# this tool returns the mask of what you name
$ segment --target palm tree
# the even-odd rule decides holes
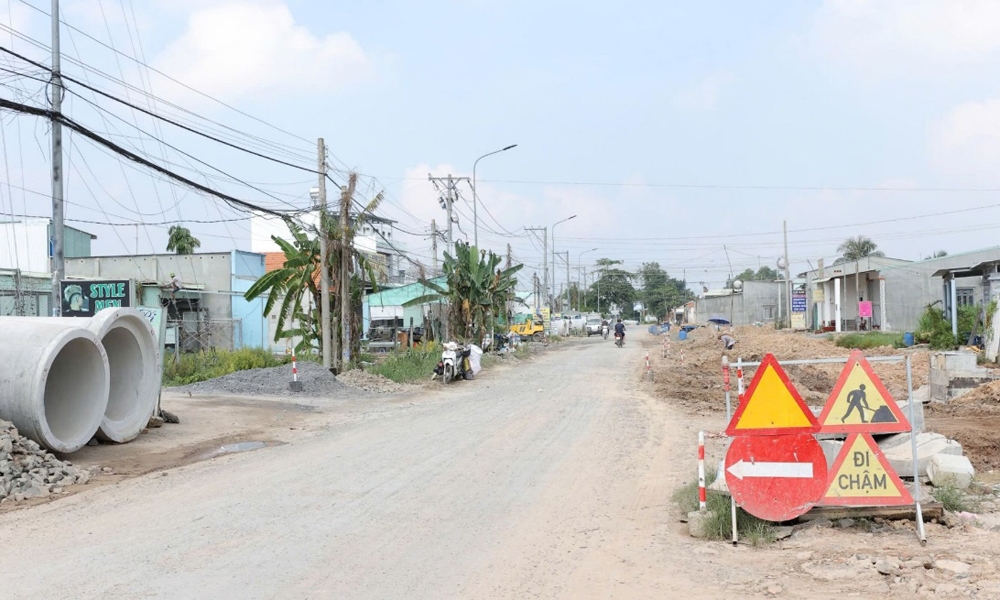
[[[837,262],[843,262],[854,261],[868,257],[883,257],[885,254],[877,249],[877,244],[869,238],[860,235],[856,237],[848,238],[838,246],[837,251],[842,253],[841,257]]]
[[[168,241],[166,249],[169,252],[174,252],[179,255],[187,255],[194,254],[195,249],[200,248],[200,241],[191,234],[190,230],[179,225],[172,225],[168,231]]]

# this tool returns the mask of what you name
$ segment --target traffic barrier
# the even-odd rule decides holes
[[[0,417],[13,423],[22,435],[29,437],[54,452],[70,453],[80,449],[92,439],[102,423],[109,402],[110,376],[108,356],[97,335],[85,327],[82,319],[2,317],[0,324],[7,342],[0,345],[0,367],[3,371],[0,381]]]
[[[293,348],[292,353],[292,380],[289,384],[289,389],[294,392],[301,392],[304,388],[302,382],[298,381],[297,357]]]
[[[703,431],[699,431],[698,438],[698,472],[699,494],[699,510],[703,511],[706,510],[706,503],[707,499],[706,494],[705,468],[704,464],[705,456],[705,437]]]
[[[646,375],[649,381],[653,381],[653,374],[651,368],[649,357],[649,353],[646,351],[645,359]]]

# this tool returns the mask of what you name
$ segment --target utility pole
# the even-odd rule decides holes
[[[438,258],[437,235],[436,221],[432,218],[431,225],[432,247],[432,253],[433,257],[432,264],[433,266],[432,277],[436,277],[438,270]]]
[[[52,171],[52,225],[53,229],[52,248],[52,279],[51,314],[58,317],[61,313],[61,282],[65,275],[64,248],[63,154],[62,149],[61,110],[63,87],[61,76],[60,27],[59,0],[51,0],[51,50],[52,60],[51,83],[51,107],[53,114],[51,121]]]
[[[534,227],[532,228],[525,228],[526,231],[542,232],[543,244],[543,287],[545,295],[548,297],[550,289],[549,282],[548,259],[548,227]],[[546,300],[544,304],[548,305],[548,300]]]
[[[326,166],[325,156],[326,152],[324,138],[318,138],[318,181],[319,195],[318,200],[320,213],[319,217],[320,237],[321,287],[321,323],[323,363],[324,368],[332,372],[333,356],[330,305],[330,277],[328,261],[329,241],[327,221]]]
[[[790,268],[790,264],[788,256],[787,223],[787,221],[783,221],[784,256],[785,264],[786,294],[786,298],[787,308],[786,313],[789,320],[787,325],[791,328],[791,316],[792,312],[791,289]]]
[[[347,186],[342,187],[340,208],[341,242],[340,252],[341,256],[340,276],[339,274],[341,297],[340,307],[341,313],[341,367],[343,371],[349,368],[351,357],[351,319],[353,315],[350,288],[351,280],[350,273],[351,257],[350,230],[350,209],[356,185],[356,174],[351,172]]]
[[[457,184],[463,181],[469,182],[469,177],[454,177],[450,174],[445,177],[434,177],[429,174],[427,179],[435,184],[443,182],[445,187],[444,207],[446,211],[447,219],[447,249],[451,250],[453,246],[453,219],[452,214],[453,204],[457,197],[456,188]]]
[[[570,252],[568,251],[558,253],[561,255],[565,254],[566,268],[566,306],[564,307],[564,311],[571,310],[570,301]]]

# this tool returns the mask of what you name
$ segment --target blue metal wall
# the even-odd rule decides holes
[[[241,320],[240,336],[234,332],[233,348],[267,348],[267,323],[263,311],[265,298],[259,298],[251,302],[246,300],[243,295],[265,272],[264,255],[255,253],[233,250],[232,255],[232,281],[231,286],[232,294],[232,318]]]

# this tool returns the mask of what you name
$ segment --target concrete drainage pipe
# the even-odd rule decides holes
[[[106,410],[97,435],[101,440],[122,443],[127,442],[137,437],[155,411],[160,389],[162,363],[152,327],[146,318],[134,308],[103,309],[90,319],[77,319],[87,322],[87,328],[100,339],[107,354],[110,372],[110,391]]]
[[[101,424],[108,402],[110,383],[108,358],[97,336],[77,323],[37,319],[1,318],[0,327],[4,339],[0,346],[0,418],[11,421],[23,435],[35,440],[52,451],[69,453],[80,449],[92,438]]]

